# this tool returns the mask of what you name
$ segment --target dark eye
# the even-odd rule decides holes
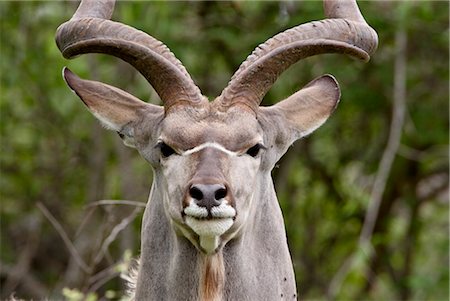
[[[168,157],[176,153],[175,150],[163,142],[160,142],[158,145],[160,149],[161,153],[163,157]]]
[[[264,146],[258,143],[247,150],[246,154],[251,155],[249,156],[255,157],[259,154],[261,149],[265,147]]]

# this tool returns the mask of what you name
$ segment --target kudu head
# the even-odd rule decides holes
[[[66,82],[104,126],[119,133],[126,145],[134,147],[153,166],[155,174],[154,189],[164,204],[165,214],[178,234],[183,235],[200,251],[209,254],[216,252],[246,227],[251,227],[251,220],[264,204],[260,201],[265,191],[261,179],[270,176],[271,169],[294,141],[310,133],[323,124],[336,107],[340,97],[339,85],[331,75],[325,75],[314,80],[286,99],[270,107],[259,107],[262,99],[282,72],[301,59],[321,53],[340,53],[350,55],[367,61],[377,46],[377,34],[367,25],[354,1],[324,1],[326,19],[298,26],[277,35],[262,44],[244,61],[220,96],[210,103],[201,93],[183,66],[164,44],[143,32],[123,24],[108,20],[113,12],[114,1],[82,1],[72,19],[58,27],[56,39],[58,47],[66,58],[88,53],[103,53],[115,56],[134,66],[150,83],[164,103],[163,107],[146,103],[119,89],[99,82],[82,80],[66,68],[63,72]]]

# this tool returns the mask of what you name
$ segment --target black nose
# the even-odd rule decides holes
[[[212,207],[221,205],[221,200],[227,196],[227,189],[224,185],[220,184],[194,184],[190,187],[189,192],[190,196],[195,200],[198,206],[207,208],[209,212]]]

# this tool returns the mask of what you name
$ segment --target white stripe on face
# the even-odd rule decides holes
[[[202,150],[203,149],[209,147],[214,148],[225,153],[230,156],[237,156],[237,153],[229,150],[224,147],[221,145],[215,142],[208,142],[204,143],[191,149],[181,153],[182,156],[187,156]]]

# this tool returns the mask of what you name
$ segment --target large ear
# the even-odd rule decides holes
[[[336,107],[340,98],[340,91],[338,83],[332,75],[324,75],[312,81],[300,90],[286,99],[269,108],[269,110],[277,110],[284,118],[288,126],[293,134],[291,143],[298,139],[311,133],[322,125],[329,117]]]
[[[115,87],[99,82],[81,79],[67,68],[63,68],[63,76],[70,89],[76,93],[94,116],[108,129],[118,132],[127,146],[134,147],[134,135],[132,125],[137,122],[148,112],[155,114],[159,113],[163,114],[164,110],[162,107],[146,103],[126,92]]]

